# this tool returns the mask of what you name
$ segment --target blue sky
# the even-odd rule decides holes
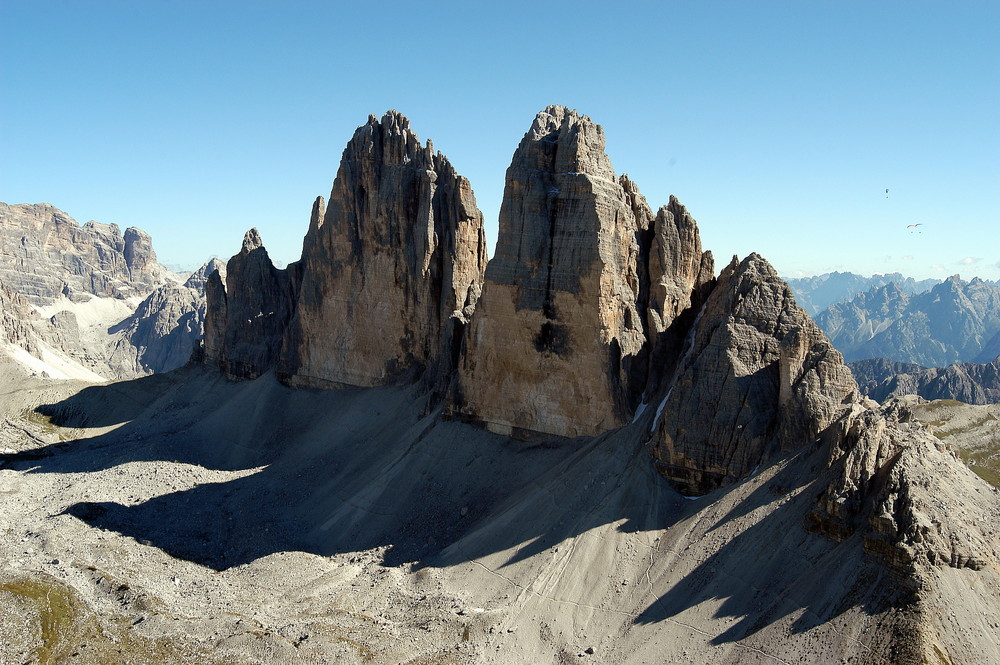
[[[749,2],[564,3],[378,2],[38,1],[0,1],[0,87],[0,200],[11,203],[48,201],[77,218],[139,227],[151,233],[161,261],[193,267],[214,255],[227,258],[239,249],[244,230],[256,225],[275,260],[297,260],[313,198],[329,193],[343,147],[369,114],[399,109],[422,139],[430,139],[472,183],[493,242],[506,166],[537,111],[554,102],[578,109],[604,126],[614,168],[630,174],[655,209],[675,193],[699,222],[705,247],[724,265],[732,254],[762,253],[786,276],[848,270],[865,274],[894,271],[918,277],[1000,278],[1000,48],[1000,2]]]

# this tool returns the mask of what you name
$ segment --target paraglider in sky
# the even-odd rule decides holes
[[[924,225],[921,223],[917,223],[915,224],[910,224],[905,228],[911,228],[918,227]]]
[[[887,187],[885,190],[886,198],[888,198],[889,190]]]

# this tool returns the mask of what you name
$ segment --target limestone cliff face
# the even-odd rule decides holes
[[[173,370],[187,363],[203,335],[206,312],[206,286],[210,275],[218,271],[220,282],[225,279],[226,265],[217,259],[212,259],[188,277],[184,284],[168,283],[158,288],[143,300],[132,314],[107,330],[112,337],[109,344],[108,363],[120,376],[142,375]]]
[[[392,110],[379,119],[374,116],[356,132],[345,149],[325,213],[318,201],[303,248],[303,279],[296,315],[287,334],[280,368],[282,379],[292,385],[332,386],[337,385],[374,386],[410,379],[454,362],[452,349],[478,298],[487,258],[482,214],[478,210],[470,184],[431,143],[421,144],[405,117]]]
[[[275,367],[285,331],[294,310],[297,264],[292,264],[285,270],[276,269],[271,261],[256,229],[252,229],[245,234],[242,250],[228,261],[226,273],[227,288],[222,290],[220,272],[213,272],[208,278],[206,285],[207,309],[205,328],[206,360],[215,364],[231,379],[248,379],[255,378]]]
[[[747,475],[776,452],[788,452],[816,440],[849,404],[859,399],[855,383],[841,356],[803,310],[796,305],[789,289],[765,260],[753,253],[739,264],[735,260],[723,271],[690,332],[688,344],[671,384],[658,406],[653,428],[654,452],[660,472],[686,494],[701,494]]]
[[[603,129],[588,118],[557,105],[539,113],[516,151],[507,173],[496,255],[489,264],[482,296],[465,339],[465,349],[448,409],[452,414],[483,422],[496,431],[526,430],[568,436],[596,434],[626,423],[646,383],[650,337],[662,332],[689,303],[696,282],[704,275],[697,227],[676,200],[655,217],[632,181],[616,175],[606,154]]]
[[[66,213],[48,204],[26,204],[10,205],[0,202],[0,277],[35,305],[47,305],[63,294],[71,299],[86,298],[87,294],[120,298],[145,294],[162,283],[162,275],[149,235],[135,228],[127,228],[123,236],[118,225],[89,222],[81,226]]]

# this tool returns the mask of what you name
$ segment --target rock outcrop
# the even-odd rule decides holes
[[[711,274],[711,259],[703,257],[695,223],[675,199],[655,217],[628,177],[617,177],[606,154],[603,129],[588,118],[557,105],[540,112],[516,151],[507,173],[496,256],[489,263],[482,295],[465,340],[464,351],[448,408],[454,416],[481,422],[498,432],[529,431],[566,436],[593,435],[627,423],[646,384],[651,338],[665,330],[690,303],[691,295]]]
[[[807,526],[840,542],[860,531],[863,535],[866,552],[884,561],[914,587],[919,587],[923,567],[928,565],[977,570],[1000,560],[994,528],[997,502],[995,493],[988,492],[979,500],[968,500],[987,486],[921,425],[914,421],[909,411],[891,403],[881,410],[855,408],[837,424],[836,444],[830,451],[832,478],[817,500],[817,507],[807,516]]]
[[[36,343],[38,336],[31,322],[37,322],[40,318],[28,301],[4,282],[0,281],[0,342],[16,346],[30,352]]]
[[[127,228],[123,236],[117,225],[91,222],[81,226],[69,215],[49,204],[26,204],[10,205],[0,202],[0,278],[35,305],[46,305],[63,295],[71,299],[86,298],[90,295],[120,298],[144,295],[163,282],[163,277],[149,235],[137,228]]]
[[[741,262],[734,261],[723,271],[690,332],[689,342],[671,383],[657,408],[653,425],[653,452],[659,471],[685,494],[699,495],[747,475],[773,455],[810,444],[858,397],[856,386],[841,357],[804,311],[796,305],[789,288],[764,259],[753,253]]]
[[[206,359],[214,363],[231,379],[253,379],[274,368],[277,363],[284,335],[294,309],[298,264],[292,264],[282,271],[274,266],[263,244],[257,228],[246,231],[241,250],[228,261],[226,271],[226,289],[221,289],[222,279],[219,270],[210,274],[206,284],[207,309],[205,327],[205,341]]]
[[[458,341],[479,297],[487,256],[482,218],[469,183],[431,143],[422,144],[403,115],[391,110],[380,119],[372,115],[356,132],[345,149],[325,213],[318,199],[303,246],[302,279],[295,316],[289,327],[279,371],[283,380],[295,386],[374,386],[409,380],[429,372],[446,374],[454,363]]]

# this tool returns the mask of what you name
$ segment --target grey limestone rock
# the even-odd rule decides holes
[[[162,270],[157,262],[150,237],[136,228],[125,229],[124,237],[117,225],[91,222],[81,226],[69,215],[49,204],[26,204],[10,205],[0,202],[0,277],[36,305],[48,304],[63,294],[83,293],[120,298],[144,294],[162,283]]]
[[[560,106],[550,106],[538,115],[516,151],[507,172],[496,257],[491,260],[479,304],[466,335],[464,351],[447,409],[452,415],[481,422],[498,432],[525,431],[568,436],[593,435],[627,423],[647,383],[651,336],[661,332],[691,303],[692,292],[711,269],[710,258],[704,265],[695,223],[675,199],[655,216],[631,179],[617,176],[606,153],[603,129],[588,117]]]
[[[391,110],[380,119],[373,115],[354,135],[344,151],[325,212],[322,199],[317,199],[303,247],[302,280],[295,316],[287,332],[279,370],[282,379],[293,386],[371,386],[411,380],[422,375],[447,375],[454,364],[459,339],[478,300],[487,258],[483,223],[470,184],[430,142],[422,144],[404,116]]]
[[[925,368],[919,365],[896,363],[882,359],[855,362],[849,365],[853,373],[866,377],[866,381],[858,380],[865,394],[873,400],[880,402],[899,396],[913,394],[929,400],[946,399],[981,405],[1000,402],[1000,356],[987,363],[957,363],[941,368]]]
[[[806,527],[841,542],[860,531],[866,552],[886,563],[914,588],[919,588],[928,567],[942,566],[978,570],[999,561],[994,525],[1000,506],[996,491],[984,491],[986,484],[956,458],[955,454],[913,419],[911,412],[898,404],[888,404],[880,410],[855,406],[834,426],[837,432],[830,450],[831,477],[818,498],[816,507],[807,517]]]
[[[789,288],[764,259],[753,253],[741,262],[734,261],[723,271],[691,330],[688,344],[673,379],[659,403],[654,427],[653,452],[659,471],[685,494],[702,494],[747,475],[773,455],[812,444],[858,395],[856,386],[841,357],[804,311],[796,305]]]

